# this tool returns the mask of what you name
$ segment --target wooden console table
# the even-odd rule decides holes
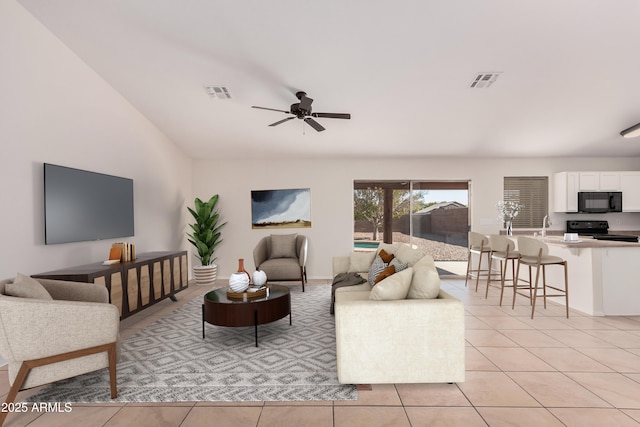
[[[118,307],[122,320],[166,298],[175,299],[175,293],[187,288],[188,284],[187,259],[187,251],[176,252],[153,252],[138,254],[136,259],[132,261],[110,265],[104,265],[100,262],[32,275],[32,277],[91,283],[107,286],[110,297],[110,302]]]

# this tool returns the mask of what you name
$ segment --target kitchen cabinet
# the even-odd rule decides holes
[[[578,209],[577,200],[579,177],[578,172],[562,172],[554,174],[554,186],[553,205],[552,207],[554,212],[577,212]]]
[[[579,191],[620,191],[621,187],[620,186],[621,172],[617,171],[608,171],[604,172],[579,172]]]
[[[612,172],[599,172],[599,191],[621,191],[621,172],[614,171]]]
[[[579,184],[578,191],[599,191],[600,183],[600,176],[599,172],[579,172]]]
[[[640,171],[628,171],[620,173],[620,188],[623,194],[622,202],[623,212],[640,212]]]

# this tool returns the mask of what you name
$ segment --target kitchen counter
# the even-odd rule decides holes
[[[572,248],[636,248],[640,247],[640,242],[628,242],[604,240],[598,240],[588,236],[580,236],[579,242],[565,242],[562,236],[550,236],[540,239],[549,245],[555,245],[563,247]]]
[[[628,315],[640,315],[640,287],[637,282],[640,275],[640,243],[632,242],[605,241],[582,237],[578,243],[565,243],[561,237],[550,236],[543,239],[548,245],[550,255],[559,256],[567,261],[569,282],[569,306],[574,309],[593,316]],[[547,284],[563,284],[563,269],[547,267]],[[557,298],[553,301],[563,304],[563,299]]]

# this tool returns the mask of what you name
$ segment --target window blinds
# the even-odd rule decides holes
[[[504,201],[513,201],[524,205],[518,216],[513,220],[512,224],[514,228],[541,228],[544,216],[548,214],[548,177],[504,177]]]

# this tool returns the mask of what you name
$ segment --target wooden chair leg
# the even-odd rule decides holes
[[[116,376],[117,356],[116,345],[114,342],[108,351],[109,364],[110,386],[111,398],[114,399],[117,397],[117,374]]]
[[[29,362],[23,362],[21,365],[17,375],[5,401],[5,406],[7,406],[12,403],[13,403],[25,380],[28,374],[31,369]],[[0,412],[0,426],[2,426],[9,412]]]
[[[535,286],[533,291],[532,306],[531,319],[533,319],[534,315],[537,296],[538,288],[539,276],[540,268],[541,268],[540,264],[538,264],[536,269]]]
[[[303,293],[305,290],[305,276],[304,267],[301,266],[300,269],[302,289]]]
[[[480,252],[478,258],[478,267],[476,271],[476,289],[475,287],[476,292],[477,292],[479,284],[480,273],[481,269],[482,257],[483,252]]]
[[[515,307],[515,303],[517,292],[517,284],[519,281],[519,275],[520,267],[521,263],[519,258],[517,265],[517,269],[515,273],[514,285],[513,290],[513,294],[512,309],[516,308]]]
[[[109,361],[110,383],[111,398],[117,398],[116,371],[116,342],[69,352],[33,360],[23,361],[17,375],[4,403],[6,404],[13,403],[26,379],[31,369],[63,361],[103,352],[107,352]],[[0,411],[0,427],[1,427],[8,413]]]
[[[490,256],[492,255],[490,253],[488,256],[489,261],[488,264],[488,271],[486,287],[485,294],[485,299],[489,298],[488,297],[488,293],[491,280],[491,276],[492,270],[491,271],[493,260],[494,259]]]
[[[565,298],[566,310],[566,314],[567,320],[569,317],[569,308],[568,299],[569,301],[568,294],[568,273],[567,262],[566,259],[563,263],[564,270],[565,288]]]
[[[467,283],[469,278],[472,255],[471,257],[471,251],[469,251],[467,266],[467,271],[465,281],[465,287],[467,287]]]

